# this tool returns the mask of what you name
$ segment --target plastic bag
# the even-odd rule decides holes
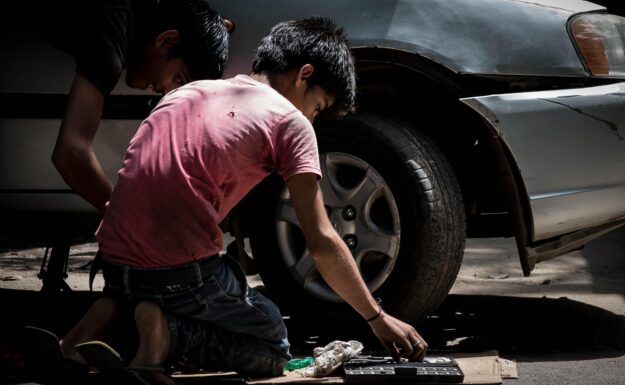
[[[305,377],[322,377],[328,375],[338,368],[341,364],[358,355],[363,349],[363,344],[358,341],[352,340],[347,342],[341,341],[334,341],[323,347],[315,348],[313,353],[314,359],[314,363],[310,366],[302,370],[301,374]]]
[[[314,363],[314,361],[313,357],[306,357],[302,358],[296,358],[289,361],[286,366],[284,370],[287,371],[291,371],[308,367],[309,366]]]

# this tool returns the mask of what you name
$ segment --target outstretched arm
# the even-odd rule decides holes
[[[327,216],[315,174],[305,173],[295,175],[288,179],[287,183],[293,204],[306,239],[306,244],[318,270],[330,287],[357,311],[363,318],[368,319],[379,313],[379,306],[369,292],[360,274],[353,258],[343,241],[333,228]],[[408,357],[412,359],[423,359],[428,345],[413,327],[383,312],[380,316],[370,323],[373,331],[383,345],[396,360],[401,356]]]
[[[65,181],[73,190],[103,213],[112,190],[112,184],[106,176],[93,150],[94,137],[100,123],[104,100],[104,96],[94,85],[81,75],[77,74],[72,84],[64,117],[52,156],[53,163]]]

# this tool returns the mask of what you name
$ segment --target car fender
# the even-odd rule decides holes
[[[530,215],[527,246],[534,247],[551,242],[562,236],[568,236],[584,229],[598,229],[608,224],[618,225],[625,217],[625,82],[601,86],[573,89],[493,95],[460,99],[475,110],[488,122],[494,133],[508,150],[522,179],[520,196],[526,196]],[[534,251],[536,262],[556,255],[552,250],[543,256]]]

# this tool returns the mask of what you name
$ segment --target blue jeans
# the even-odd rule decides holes
[[[143,301],[150,301],[160,306],[166,317],[171,335],[170,359],[174,360],[184,357],[195,366],[207,370],[232,371],[251,377],[265,377],[282,375],[284,367],[290,358],[286,327],[276,305],[254,289],[248,286],[244,273],[236,261],[224,258],[212,275],[183,287],[161,287],[149,286],[117,287],[105,281],[104,293],[115,298],[122,296],[134,304]]]

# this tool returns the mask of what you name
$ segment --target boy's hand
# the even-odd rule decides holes
[[[426,342],[412,326],[393,317],[383,312],[380,317],[369,323],[374,333],[393,358],[394,360],[399,361],[400,357],[408,358],[412,361],[421,361],[425,357],[428,346]]]

